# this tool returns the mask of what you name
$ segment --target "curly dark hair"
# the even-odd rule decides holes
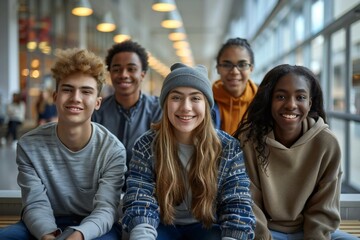
[[[271,111],[272,105],[272,97],[274,89],[279,80],[286,75],[291,74],[304,77],[308,81],[312,103],[308,116],[316,119],[320,116],[326,124],[326,116],[323,104],[323,95],[321,87],[317,78],[308,68],[301,66],[283,64],[275,67],[268,72],[259,86],[257,93],[245,113],[246,118],[243,118],[233,136],[239,139],[242,134],[246,134],[244,137],[245,140],[240,144],[244,145],[247,141],[252,140],[255,144],[259,163],[265,171],[268,164],[268,157],[269,153],[266,147],[265,137],[269,132],[273,130],[274,122]]]
[[[148,54],[146,50],[139,44],[138,43],[131,40],[127,40],[120,43],[116,44],[115,44],[108,50],[108,54],[105,59],[105,62],[107,66],[107,69],[109,72],[111,65],[112,60],[115,54],[122,52],[132,52],[136,53],[139,57],[142,65],[142,71],[147,72],[148,68]]]
[[[245,48],[248,52],[250,56],[250,62],[253,66],[255,63],[254,58],[254,54],[252,49],[250,45],[246,39],[241,38],[237,37],[238,38],[231,38],[226,41],[226,43],[224,43],[218,52],[216,59],[216,62],[219,63],[221,55],[223,54],[224,50],[230,47],[234,46],[241,47]]]

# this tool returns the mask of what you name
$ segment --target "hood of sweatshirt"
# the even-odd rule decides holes
[[[307,143],[313,138],[320,132],[325,129],[328,129],[329,127],[320,116],[316,122],[314,118],[307,117],[302,123],[302,131],[303,135],[289,148],[295,148],[299,146]],[[288,149],[287,147],[283,145],[279,142],[275,140],[274,132],[272,130],[268,135],[266,141],[267,144],[275,148],[282,149]]]
[[[239,107],[238,103],[237,105],[236,103],[253,101],[252,100],[254,96],[257,91],[257,86],[254,82],[249,79],[247,82],[245,89],[243,93],[240,97],[233,97],[226,91],[224,87],[224,83],[219,79],[213,84],[212,89],[214,94],[214,98],[216,102],[221,104],[222,103],[228,105],[233,105],[233,107]]]
[[[221,129],[230,134],[231,134],[237,129],[238,125],[242,118],[249,105],[253,99],[256,93],[258,88],[256,84],[250,80],[248,80],[244,91],[241,96],[236,98],[231,96],[225,89],[222,80],[217,80],[212,86],[214,97],[214,99],[217,104],[219,108],[221,123]]]

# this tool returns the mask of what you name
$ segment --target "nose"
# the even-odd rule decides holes
[[[296,103],[296,99],[292,97],[290,98],[286,101],[286,107],[287,109],[291,109],[291,110],[296,108],[297,107]]]
[[[74,90],[72,96],[72,98],[71,99],[76,102],[82,101],[81,100],[81,94],[80,90]]]
[[[122,68],[124,69],[119,70],[119,74],[120,78],[128,78],[129,76],[128,72],[126,68]]]
[[[237,65],[233,65],[233,66],[230,71],[231,72],[241,73],[240,72],[240,70],[238,66]]]
[[[185,98],[182,103],[182,110],[186,111],[190,111],[192,107],[191,100],[189,98]]]

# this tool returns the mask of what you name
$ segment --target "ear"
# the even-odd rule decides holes
[[[312,97],[310,97],[309,102],[309,109],[311,109],[312,103]]]
[[[55,90],[52,95],[54,103],[55,101],[56,103],[57,95],[57,90]]]
[[[145,71],[141,71],[141,81],[143,81],[146,74],[146,72]]]
[[[220,75],[219,69],[218,65],[216,65],[216,69],[218,74]]]
[[[95,106],[95,110],[98,110],[100,108],[102,100],[102,97],[97,97]]]

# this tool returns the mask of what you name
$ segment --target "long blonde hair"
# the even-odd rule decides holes
[[[206,99],[206,108],[204,120],[194,131],[193,136],[193,143],[195,150],[190,160],[190,169],[188,173],[188,185],[191,189],[192,193],[192,197],[191,212],[196,219],[202,222],[204,226],[210,228],[215,219],[216,211],[216,197],[218,189],[217,178],[218,178],[219,158],[222,150],[221,143],[213,126],[211,117],[209,104]],[[165,100],[163,111],[163,116],[160,122],[151,126],[157,131],[154,141],[156,181],[156,194],[160,209],[160,215],[161,219],[164,224],[172,224],[175,217],[175,207],[184,201],[188,190],[185,186],[183,175],[185,170],[178,156],[178,144],[175,138],[173,127],[168,118],[167,101]]]

